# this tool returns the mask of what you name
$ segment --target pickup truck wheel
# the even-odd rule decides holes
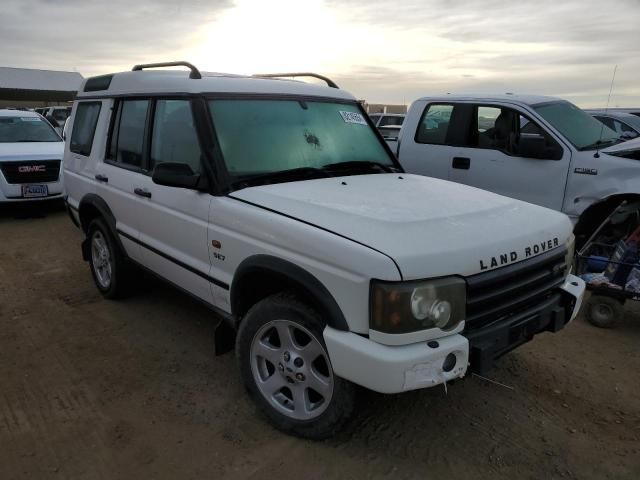
[[[91,270],[96,286],[105,298],[113,299],[124,296],[129,290],[128,278],[130,273],[130,269],[124,253],[118,247],[110,231],[102,219],[96,218],[90,224],[88,230],[88,236],[90,252],[89,261]]]
[[[588,302],[586,313],[588,321],[595,326],[602,328],[612,328],[614,325],[621,312],[621,305],[618,300],[602,295],[592,295]]]
[[[251,308],[241,323],[237,337],[236,351],[242,376],[247,390],[259,408],[275,427],[287,433],[310,439],[326,438],[336,433],[350,417],[354,404],[355,389],[351,383],[334,375],[322,334],[324,324],[317,312],[291,295],[277,294],[262,300]]]

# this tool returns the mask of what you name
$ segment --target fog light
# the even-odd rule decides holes
[[[446,372],[450,372],[455,367],[457,360],[455,353],[451,353],[446,356],[442,366],[443,371]]]

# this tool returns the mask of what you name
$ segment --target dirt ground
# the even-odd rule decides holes
[[[392,396],[361,392],[359,414],[338,437],[322,442],[302,441],[279,433],[266,424],[242,390],[233,354],[214,356],[213,335],[217,318],[199,303],[150,278],[135,297],[119,302],[104,300],[95,289],[87,266],[80,258],[81,235],[58,205],[25,208],[5,207],[0,210],[0,479],[156,479],[286,478],[309,479],[341,478],[510,479],[640,479],[640,311],[633,303],[625,306],[625,318],[614,330],[598,330],[580,318],[559,334],[545,334],[500,360],[490,377],[504,386],[471,376],[450,386]]]

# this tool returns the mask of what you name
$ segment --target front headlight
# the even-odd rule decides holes
[[[575,237],[572,233],[566,243],[567,252],[565,258],[565,263],[567,267],[566,272],[567,275],[571,273],[573,265],[575,252]]]
[[[373,281],[371,285],[370,328],[377,331],[394,334],[411,332],[433,328],[439,328],[443,330],[451,330],[465,318],[466,284],[462,278],[456,277],[448,277],[439,279],[408,282],[389,282]]]

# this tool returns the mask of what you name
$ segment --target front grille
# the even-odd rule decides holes
[[[0,169],[7,182],[10,184],[43,183],[54,182],[58,180],[61,160],[41,160],[39,161],[5,162],[0,162]]]
[[[515,264],[488,272],[466,277],[467,287],[467,297],[466,328],[470,330],[495,322],[544,302],[564,280],[566,276],[566,266],[565,261],[566,249],[558,249]]]

